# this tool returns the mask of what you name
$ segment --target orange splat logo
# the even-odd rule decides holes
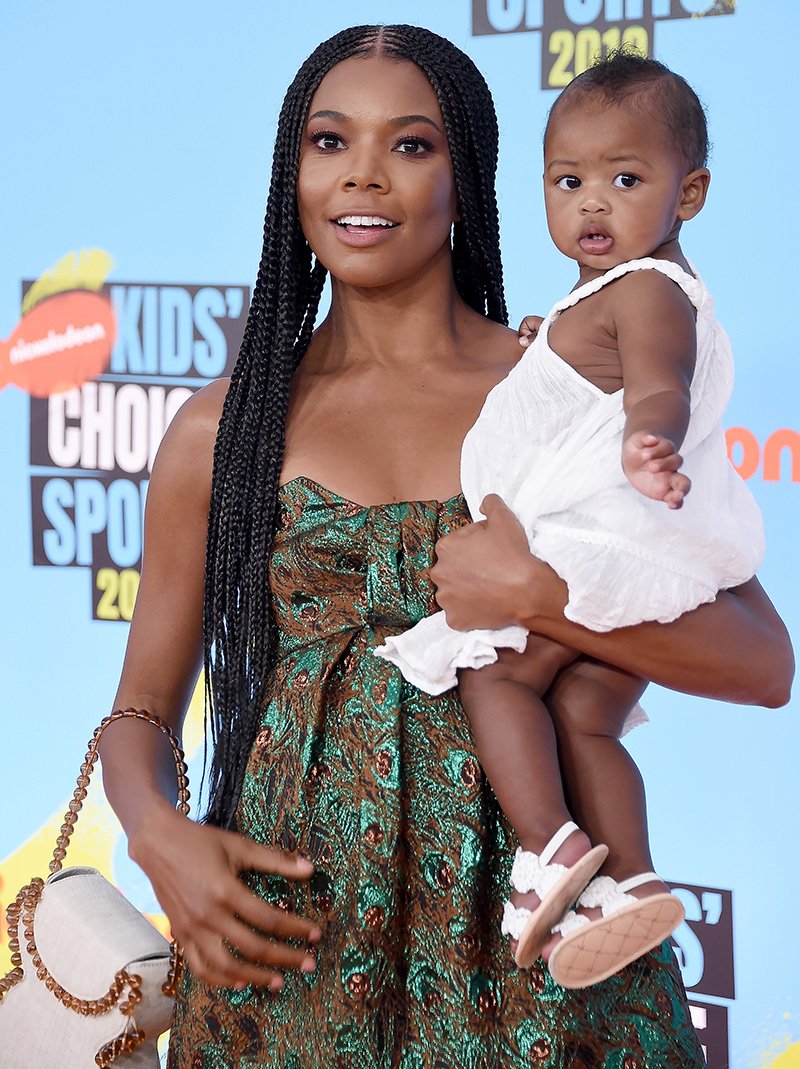
[[[110,257],[100,250],[84,250],[78,255],[70,253],[43,275],[30,289],[23,304],[23,316],[6,341],[0,340],[0,388],[13,385],[36,397],[45,397],[80,386],[99,375],[108,364],[116,336],[116,320],[110,301],[100,292],[111,262]]]

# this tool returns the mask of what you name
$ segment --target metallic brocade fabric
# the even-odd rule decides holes
[[[369,653],[383,639],[433,610],[433,591],[428,577],[437,538],[468,521],[463,499],[360,506],[303,477],[281,488],[282,521],[270,563],[273,604],[281,633],[278,663],[249,765],[239,812],[240,831],[265,844],[303,852],[317,867],[308,886],[273,877],[251,876],[248,883],[268,900],[318,920],[323,932],[315,974],[286,973],[284,990],[273,996],[253,987],[240,992],[210,989],[186,973],[170,1039],[169,1069],[488,1069],[699,1069],[704,1065],[673,954],[667,944],[602,984],[578,993],[557,988],[540,962],[526,973],[516,969],[499,927],[515,843],[480,769],[456,690],[434,699],[404,682],[397,669]]]

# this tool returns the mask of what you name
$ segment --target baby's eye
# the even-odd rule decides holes
[[[581,184],[581,180],[577,177],[572,175],[566,175],[568,176],[563,176],[557,180],[557,187],[563,190],[574,190],[579,188]]]
[[[319,147],[323,151],[334,151],[344,146],[341,136],[331,132],[322,131],[310,135],[310,141]]]
[[[617,188],[628,189],[634,188],[641,181],[638,177],[629,173],[621,173],[615,177],[612,184]]]
[[[421,137],[407,137],[396,144],[395,148],[400,154],[415,155],[421,155],[428,151],[432,150],[433,146],[431,142]]]

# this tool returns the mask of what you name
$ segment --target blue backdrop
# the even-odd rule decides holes
[[[574,266],[553,250],[546,232],[541,193],[541,133],[553,97],[601,42],[634,41],[685,75],[708,105],[713,143],[710,201],[684,232],[683,247],[704,276],[735,346],[737,381],[727,420],[732,459],[746,477],[764,512],[769,549],[761,578],[791,629],[798,633],[796,529],[800,442],[797,426],[798,348],[793,314],[792,183],[800,160],[795,135],[796,67],[792,42],[800,38],[800,8],[789,0],[460,0],[352,0],[346,5],[323,0],[138,3],[28,1],[3,12],[7,56],[0,70],[0,126],[5,153],[0,201],[0,338],[30,344],[33,319],[21,321],[23,291],[72,251],[103,249],[114,259],[101,295],[113,303],[118,337],[109,369],[74,393],[34,399],[18,385],[28,361],[0,342],[0,494],[5,520],[0,529],[0,563],[5,604],[0,656],[4,680],[0,900],[4,905],[31,875],[43,871],[86,741],[113,698],[138,576],[139,522],[152,452],[171,413],[185,396],[232,360],[256,267],[275,121],[284,89],[313,45],[345,25],[376,20],[420,23],[450,38],[473,57],[494,91],[501,124],[500,201],[508,294],[513,320],[544,311],[574,283]],[[753,1069],[800,1067],[800,943],[794,918],[797,759],[800,737],[794,706],[772,712],[698,700],[651,688],[646,703],[653,722],[629,739],[648,786],[652,838],[657,864],[687,902],[687,922],[676,934],[676,948],[711,1066]],[[158,909],[95,791],[73,856],[98,862],[142,908]],[[196,783],[203,760],[196,706],[186,734]],[[76,264],[58,270],[50,294],[76,287]],[[103,263],[86,259],[77,268],[101,283]]]

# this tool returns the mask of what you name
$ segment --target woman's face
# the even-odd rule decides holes
[[[351,285],[369,287],[384,286],[422,277],[431,263],[450,262],[450,229],[457,216],[451,160],[438,99],[423,72],[412,63],[374,56],[348,58],[328,72],[311,100],[302,143],[297,197],[302,230],[314,252],[335,279]]]

